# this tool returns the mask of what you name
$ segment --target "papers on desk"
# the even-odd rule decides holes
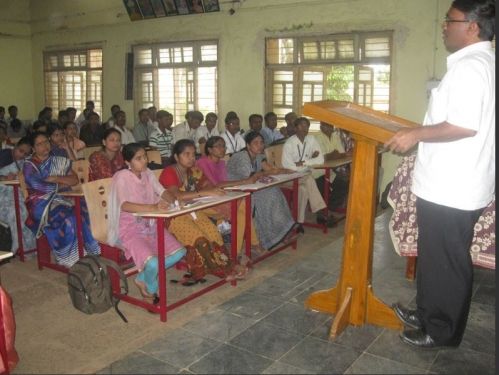
[[[308,173],[304,172],[296,172],[292,173],[286,174],[271,175],[276,181],[271,183],[266,183],[258,182],[251,184],[246,184],[226,187],[223,189],[230,190],[237,190],[248,191],[259,190],[266,187],[270,185],[274,185],[288,181],[305,176]]]

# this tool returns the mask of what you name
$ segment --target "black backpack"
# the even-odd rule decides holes
[[[118,308],[119,299],[113,296],[111,284],[107,269],[109,266],[118,273],[123,284],[124,294],[128,294],[128,286],[126,277],[120,267],[113,261],[94,255],[86,255],[80,259],[69,269],[68,276],[68,290],[73,306],[77,309],[87,314],[102,313],[113,307],[124,322],[129,322]]]

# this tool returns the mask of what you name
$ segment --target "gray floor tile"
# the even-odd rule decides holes
[[[327,275],[314,284],[308,287],[303,291],[289,299],[289,302],[296,303],[300,305],[303,305],[308,296],[312,293],[316,291],[328,289],[332,288],[337,285],[338,275],[328,274]]]
[[[245,292],[220,305],[219,308],[229,312],[256,320],[258,320],[269,314],[273,310],[285,303],[281,300],[247,292]]]
[[[328,318],[328,315],[305,309],[305,307],[290,303],[285,303],[262,320],[262,322],[272,324],[294,333],[305,335],[309,333]]]
[[[316,374],[340,374],[346,371],[360,354],[357,350],[330,343],[311,337],[307,337],[283,357],[280,360],[280,361]]]
[[[464,349],[471,349],[475,351],[486,353],[493,355],[495,354],[496,342],[495,332],[491,331],[489,327],[485,327],[476,323],[472,321],[468,321],[460,347]]]
[[[330,340],[329,337],[330,330],[332,323],[332,319],[329,319],[322,324],[315,330],[311,333],[311,336],[340,345],[354,348],[360,351],[364,351],[383,331],[383,328],[367,324],[360,327],[348,326],[335,340]]]
[[[298,344],[304,337],[303,335],[299,335],[275,326],[261,322],[259,322],[244,331],[229,342],[232,345],[275,360],[279,359],[281,357],[292,348]]]
[[[226,342],[236,336],[250,326],[256,322],[251,319],[242,317],[222,310],[210,310],[202,316],[185,324],[183,328],[197,335],[222,342]]]
[[[479,325],[495,332],[495,321],[496,311],[495,306],[486,304],[476,303],[472,302],[470,308],[469,316],[467,321],[474,324]]]
[[[196,363],[190,366],[189,370],[195,373],[200,374],[259,374],[274,362],[250,352],[238,349],[228,345],[224,344],[213,351]]]
[[[412,347],[404,343],[400,340],[398,331],[386,329],[365,351],[369,353],[381,357],[408,364],[412,366],[427,370],[437,355],[437,352],[433,351],[424,350]]]
[[[478,289],[473,295],[472,301],[474,302],[486,304],[493,306],[495,306],[495,286],[493,286],[479,285]]]
[[[201,337],[183,329],[178,329],[170,332],[162,338],[143,346],[140,350],[156,358],[169,363],[180,368],[188,366],[202,357],[209,352],[213,350],[221,344],[220,342]]]
[[[471,374],[490,375],[495,374],[495,356],[470,350],[460,348],[452,350],[445,350],[439,351],[438,356],[429,370],[435,373],[450,374]]]
[[[249,290],[250,293],[261,295],[275,299],[285,301],[294,296],[300,293],[306,286],[304,286],[299,282],[294,281],[281,278],[277,275],[274,275],[263,282],[259,285]]]
[[[376,356],[366,353],[364,353],[355,361],[345,373],[346,374],[424,374],[425,370],[399,362]]]
[[[327,275],[327,273],[308,266],[303,264],[299,264],[279,272],[274,277],[294,282],[296,285],[296,289],[303,290],[314,284],[325,276]]]
[[[311,374],[311,372],[306,370],[295,367],[288,364],[283,363],[279,361],[276,361],[262,373],[265,374]]]
[[[178,373],[180,369],[143,353],[135,352],[115,362],[110,365],[111,370],[110,374],[174,374]]]

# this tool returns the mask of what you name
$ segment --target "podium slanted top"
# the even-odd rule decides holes
[[[303,109],[303,114],[317,120],[365,137],[381,143],[384,143],[392,137],[392,135],[402,128],[410,128],[422,126],[420,124],[395,116],[386,113],[345,101],[326,100],[322,101],[310,102],[304,104]]]

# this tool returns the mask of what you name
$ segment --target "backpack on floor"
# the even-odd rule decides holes
[[[129,322],[118,308],[119,299],[113,296],[112,289],[107,267],[114,269],[118,274],[122,283],[125,296],[128,292],[128,286],[126,277],[120,267],[113,261],[94,255],[86,255],[80,259],[69,269],[67,281],[68,281],[68,290],[73,306],[77,309],[87,314],[102,313],[113,307],[124,322]]]

